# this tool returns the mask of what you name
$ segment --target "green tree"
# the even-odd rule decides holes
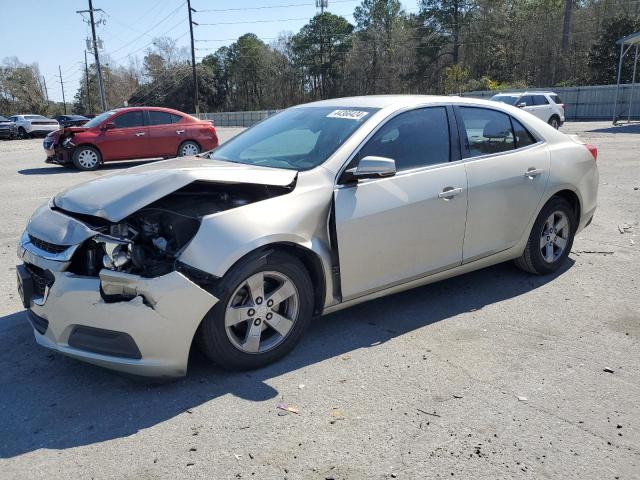
[[[323,13],[313,17],[309,23],[302,27],[299,33],[293,36],[290,41],[294,61],[299,68],[303,69],[305,75],[311,79],[312,88],[319,98],[325,98],[335,94],[342,75],[341,67],[346,54],[352,45],[350,35],[354,27],[342,17],[327,13]]]
[[[588,67],[590,71],[590,79],[593,84],[607,84],[616,83],[620,50],[620,46],[615,42],[620,38],[635,32],[640,31],[640,17],[624,16],[617,16],[607,21],[602,32],[591,48],[588,55]],[[634,58],[632,49],[631,54],[627,54],[623,63],[621,82],[626,84],[631,82]]]
[[[458,64],[460,57],[460,49],[463,30],[471,20],[476,4],[474,0],[419,0],[419,8],[420,14],[425,20],[427,24],[433,21],[432,26],[437,31],[451,36],[453,64]]]

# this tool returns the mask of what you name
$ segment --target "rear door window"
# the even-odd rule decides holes
[[[530,145],[537,143],[536,139],[532,136],[530,132],[517,120],[511,116],[511,120],[515,137],[515,148],[523,148]]]
[[[124,113],[116,117],[113,121],[117,128],[140,127],[144,125],[143,116],[143,111],[141,110]]]
[[[533,95],[534,105],[548,105],[549,103],[547,99],[544,95]]]
[[[174,123],[172,117],[175,117],[171,113],[159,111],[154,111],[152,110],[148,112],[149,114],[149,120],[151,126],[158,125],[165,125],[169,124]]]
[[[460,107],[459,110],[461,114],[463,126],[463,134],[466,134],[469,153],[468,156],[473,157],[499,153],[509,151],[515,149],[515,140],[510,119],[508,115],[498,111],[479,107]]]

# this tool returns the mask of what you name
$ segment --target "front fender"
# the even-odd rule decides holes
[[[331,247],[328,230],[328,221],[332,197],[332,179],[324,172],[310,172],[306,175],[300,175],[294,190],[290,193],[217,213],[204,217],[197,233],[179,257],[181,262],[218,277],[223,277],[235,263],[251,252],[271,244],[293,244],[312,251],[320,257],[328,284],[331,278]],[[327,284],[326,291],[332,293],[332,286]]]

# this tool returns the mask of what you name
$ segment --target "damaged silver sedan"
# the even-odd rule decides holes
[[[70,188],[39,208],[30,220],[19,244],[18,288],[39,344],[85,361],[133,374],[172,377],[185,375],[192,345],[197,344],[212,361],[229,369],[258,368],[283,356],[299,341],[311,318],[371,299],[510,260],[535,275],[552,273],[566,261],[575,233],[589,224],[595,211],[598,179],[595,148],[565,135],[519,109],[491,102],[451,97],[385,96],[328,100],[291,108],[258,124],[213,151],[197,156],[135,167]]]

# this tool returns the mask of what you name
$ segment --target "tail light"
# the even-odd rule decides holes
[[[596,146],[589,144],[585,144],[585,146],[589,151],[595,160],[597,160],[598,152],[598,150]]]

